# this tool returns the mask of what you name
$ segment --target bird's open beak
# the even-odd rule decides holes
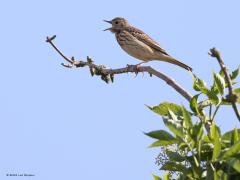
[[[110,30],[111,32],[112,28],[112,27],[102,30],[105,31]]]
[[[112,24],[112,21],[104,20],[103,21],[108,23],[111,24]]]
[[[112,21],[104,20],[103,21],[108,23],[111,24],[112,24]],[[108,28],[102,31],[112,30],[112,27]]]

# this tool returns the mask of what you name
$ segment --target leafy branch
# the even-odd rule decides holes
[[[161,103],[157,106],[149,107],[149,109],[161,116],[166,127],[169,129],[170,133],[162,129],[149,132],[144,134],[157,140],[148,147],[160,147],[160,153],[157,159],[160,169],[165,171],[165,175],[163,179],[169,180],[172,179],[184,180],[207,179],[212,179],[216,180],[221,179],[240,179],[240,130],[236,128],[223,134],[222,133],[220,128],[216,123],[215,117],[218,112],[220,107],[224,105],[232,105],[236,115],[238,116],[237,103],[240,103],[240,88],[233,88],[233,85],[237,83],[232,81],[238,77],[240,71],[240,67],[229,74],[218,51],[214,48],[210,50],[210,55],[217,58],[221,68],[219,73],[213,72],[213,83],[209,88],[203,79],[201,79],[194,75],[193,89],[198,93],[190,100],[190,107],[191,111],[189,111],[182,106],[173,103],[165,102]],[[154,179],[160,180],[162,179],[154,174]],[[198,100],[200,96],[205,99],[199,102]],[[209,110],[208,117],[203,111]],[[207,131],[207,133],[203,130],[204,126]],[[226,89],[228,89],[228,93],[226,93]]]
[[[238,98],[236,94],[233,93],[233,90],[231,78],[226,67],[222,58],[219,51],[215,48],[211,48],[213,49],[210,49],[209,55],[216,58],[220,66],[222,71],[223,71],[226,81],[228,85],[229,94],[228,94],[227,98],[231,103],[235,113],[239,121],[240,121],[240,114],[238,110],[236,102],[237,102],[237,98]]]

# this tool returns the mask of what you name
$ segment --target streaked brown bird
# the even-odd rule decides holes
[[[168,54],[159,44],[146,34],[142,31],[130,25],[127,20],[121,17],[117,17],[110,21],[104,20],[105,22],[109,23],[113,26],[104,30],[104,31],[109,30],[113,33],[114,33],[117,40],[117,41],[123,50],[125,51],[130,55],[140,60],[144,61],[144,62],[137,64],[139,65],[146,62],[154,60],[164,61],[173,64],[177,65],[189,71],[192,71],[192,68],[185,64],[177,60]]]

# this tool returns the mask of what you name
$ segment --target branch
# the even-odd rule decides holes
[[[216,58],[223,72],[228,85],[228,86],[229,93],[227,97],[231,103],[235,113],[239,121],[240,121],[240,114],[238,110],[236,102],[237,100],[237,96],[233,93],[232,82],[230,76],[227,71],[227,69],[221,56],[219,51],[215,48],[211,48],[213,49],[210,49],[209,55]]]
[[[151,77],[153,75],[161,79],[167,83],[167,84],[173,88],[187,100],[190,102],[191,98],[192,100],[192,95],[188,92],[174,80],[163,73],[158,71],[154,69],[150,66],[144,66],[128,65],[126,66],[128,67],[115,69],[107,68],[103,65],[96,65],[92,59],[88,57],[86,61],[76,61],[73,56],[71,59],[66,57],[56,46],[53,42],[53,41],[56,37],[55,35],[51,37],[47,37],[46,42],[50,44],[69,64],[66,64],[62,63],[63,66],[68,68],[77,67],[82,67],[86,66],[89,67],[91,75],[94,76],[94,75],[101,76],[101,79],[105,81],[107,83],[109,83],[109,81],[114,81],[114,75],[116,74],[131,73],[146,72],[150,74]]]
[[[86,61],[76,61],[73,56],[71,59],[65,56],[56,46],[53,42],[53,41],[56,37],[55,35],[51,37],[47,37],[46,42],[50,44],[69,64],[63,64],[65,63],[60,64],[67,68],[71,68],[76,67],[76,68],[81,67],[85,67],[85,66],[89,67],[91,75],[94,76],[94,75],[101,76],[101,79],[107,83],[109,83],[109,81],[113,82],[114,80],[114,76],[115,74],[132,73],[138,74],[140,72],[146,72],[150,74],[151,77],[153,75],[161,79],[174,89],[188,101],[190,102],[193,96],[181,86],[173,79],[169,77],[163,73],[156,70],[150,66],[144,66],[128,65],[126,66],[128,67],[115,69],[107,68],[103,65],[96,65],[92,59],[88,57]],[[211,123],[207,122],[205,122],[205,128],[209,134]],[[205,116],[203,110],[200,110],[201,116]]]

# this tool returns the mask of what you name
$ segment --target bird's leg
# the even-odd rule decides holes
[[[140,72],[139,71],[139,67],[140,69],[141,64],[147,63],[149,61],[144,61],[143,62],[136,64],[135,67],[136,73]]]
[[[136,75],[137,77],[137,75],[140,71],[141,64],[146,63],[149,61],[144,61],[135,65],[131,65],[127,64],[128,69],[129,68],[133,68],[134,71]]]

